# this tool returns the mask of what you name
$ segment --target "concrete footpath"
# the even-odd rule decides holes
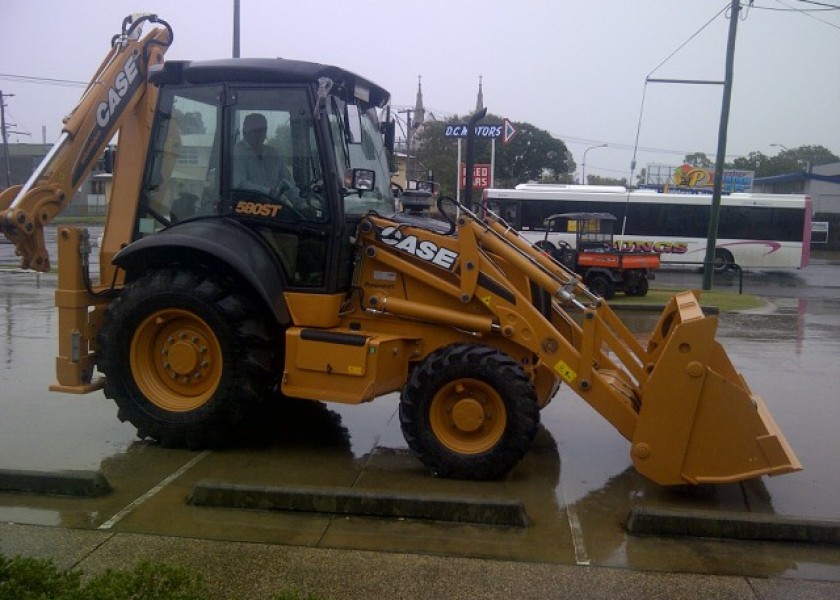
[[[474,599],[567,598],[642,599],[710,598],[721,599],[835,599],[840,597],[840,582],[759,578],[677,573],[397,553],[387,553],[121,533],[27,525],[0,524],[0,551],[8,556],[20,555],[52,559],[60,568],[76,568],[93,575],[108,569],[130,569],[142,561],[182,565],[203,576],[214,598],[271,599],[284,590],[325,599]]]

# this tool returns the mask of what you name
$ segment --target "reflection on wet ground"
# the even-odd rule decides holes
[[[836,400],[836,357],[840,355],[840,302],[829,297],[773,298],[767,311],[721,315],[718,337],[753,389],[763,397],[806,468],[800,473],[735,485],[668,490],[649,483],[632,469],[628,443],[597,413],[565,388],[542,413],[542,425],[534,448],[504,482],[463,482],[432,478],[409,452],[399,428],[396,393],[362,406],[326,405],[303,402],[287,403],[248,434],[248,443],[207,454],[165,449],[134,439],[134,429],[117,421],[115,406],[100,393],[77,397],[46,392],[52,377],[56,325],[52,301],[53,276],[0,272],[0,469],[101,469],[116,491],[95,500],[0,494],[0,520],[84,528],[114,527],[126,531],[338,547],[452,554],[651,569],[831,579],[840,581],[840,549],[799,545],[628,536],[623,522],[632,506],[639,504],[765,512],[840,520],[840,471],[836,467],[840,405]],[[197,481],[205,479],[264,485],[316,485],[520,498],[532,523],[525,529],[191,507],[184,501]],[[649,332],[658,316],[628,312],[622,316],[634,332]],[[150,498],[126,513],[126,507],[159,487]],[[191,461],[195,461],[182,475],[158,487]]]

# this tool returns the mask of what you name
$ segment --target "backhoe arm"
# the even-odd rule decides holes
[[[66,119],[60,138],[24,186],[13,186],[0,193],[0,229],[15,246],[23,267],[45,272],[51,268],[45,244],[43,228],[72,201],[75,192],[101,156],[106,146],[126,121],[134,115],[134,107],[147,91],[148,65],[160,62],[173,37],[171,27],[153,14],[125,18],[121,33],[113,38],[111,48],[86,89],[78,105]],[[146,22],[160,24],[141,38],[142,24]]]

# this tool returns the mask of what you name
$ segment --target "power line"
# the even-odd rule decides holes
[[[801,13],[805,16],[827,25],[840,30],[840,26],[815,16],[809,11],[804,10],[793,7],[787,4],[781,0],[776,0],[777,3],[781,4],[786,7],[793,11]]]
[[[724,12],[729,8],[729,3],[720,10],[699,29],[686,40],[666,58],[649,73],[647,77],[649,78],[656,71],[667,62],[698,35]]]
[[[813,0],[797,0],[797,1],[808,4],[811,4],[823,7],[829,7],[829,10],[840,10],[840,6],[837,5],[820,2]]]
[[[88,85],[88,82],[77,81],[73,80],[38,77],[12,74],[0,73],[0,79],[12,81],[17,81],[29,83],[49,85],[55,85],[65,87],[83,87]]]
[[[836,8],[827,8],[805,9],[799,9],[794,7],[788,8],[779,8],[751,5],[748,10],[760,10],[776,12],[795,12],[806,13],[827,12],[831,12],[836,10],[840,10],[840,7]]]

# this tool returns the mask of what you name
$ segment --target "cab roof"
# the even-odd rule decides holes
[[[369,103],[379,107],[386,105],[390,97],[388,92],[374,83],[349,71],[333,66],[309,62],[276,58],[231,58],[227,59],[200,61],[167,61],[160,65],[151,65],[149,76],[151,82],[157,84],[177,84],[184,83],[203,84],[218,83],[297,84],[304,83],[317,85],[318,80],[322,77],[328,77],[334,84],[346,89],[355,96],[364,99],[367,95]]]

